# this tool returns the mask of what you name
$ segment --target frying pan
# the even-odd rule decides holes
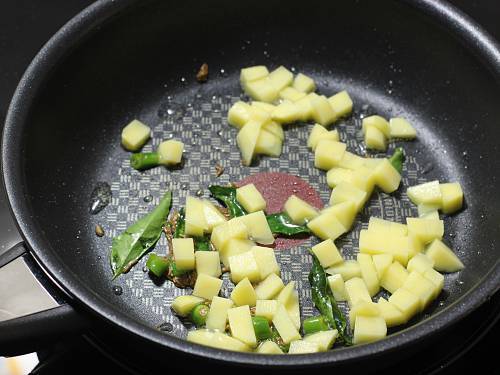
[[[20,260],[52,297],[44,310],[0,322],[0,342],[3,353],[36,347],[45,339],[80,330],[91,322],[96,340],[138,361],[170,364],[172,358],[186,365],[198,361],[224,366],[243,365],[293,370],[314,365],[344,366],[369,360],[373,369],[382,365],[381,357],[397,352],[401,359],[473,311],[498,290],[500,278],[498,231],[500,200],[497,193],[500,154],[497,122],[500,117],[500,52],[497,45],[482,29],[446,2],[433,0],[391,1],[280,2],[276,1],[230,2],[102,0],[95,3],[64,26],[44,47],[27,70],[12,100],[4,129],[2,151],[3,177],[12,211],[25,241],[1,258],[2,271]],[[408,158],[403,174],[403,188],[393,196],[376,193],[360,217],[356,228],[338,243],[347,259],[357,252],[357,232],[372,214],[399,221],[416,213],[404,193],[406,186],[432,179],[461,182],[466,198],[466,210],[445,219],[447,241],[457,252],[467,268],[446,278],[445,291],[430,309],[382,341],[312,355],[264,356],[227,352],[192,344],[181,339],[187,330],[168,309],[173,298],[183,292],[167,283],[155,284],[143,270],[144,259],[127,274],[112,282],[108,261],[110,239],[151,208],[166,189],[174,190],[174,208],[182,206],[186,194],[206,194],[207,184],[237,181],[258,172],[277,171],[301,176],[326,199],[325,175],[312,168],[305,142],[309,129],[307,125],[289,127],[283,154],[279,159],[263,158],[250,167],[242,167],[234,140],[235,132],[226,125],[226,110],[242,95],[238,82],[239,68],[261,63],[273,68],[282,64],[314,77],[320,92],[329,95],[346,88],[355,101],[355,113],[337,126],[350,151],[365,154],[359,134],[360,117],[371,113],[408,118],[417,127],[418,141],[403,144]],[[185,164],[179,169],[158,168],[142,173],[130,170],[128,155],[119,145],[121,127],[136,117],[153,127],[153,140],[144,150],[153,149],[161,140],[173,137],[186,142]],[[296,280],[301,294],[302,315],[314,314],[306,281],[310,262],[305,255],[310,241],[297,247],[277,252],[286,280]],[[109,182],[113,196],[110,204],[96,216],[89,213],[89,197],[97,182]],[[201,86],[194,78],[198,67],[205,62],[210,66],[209,81]],[[225,174],[217,180],[213,172],[215,162],[224,164]],[[93,234],[96,223],[104,227],[107,235],[100,239]],[[165,242],[158,243],[155,252],[165,252]],[[226,281],[224,294],[232,288]]]

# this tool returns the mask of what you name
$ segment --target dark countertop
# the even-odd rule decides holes
[[[2,128],[10,99],[21,76],[33,57],[46,41],[67,21],[82,9],[94,1],[88,0],[2,0],[0,7],[0,124]],[[454,374],[463,373],[473,365],[478,370],[485,374],[494,373],[493,369],[498,370],[498,366],[494,364],[495,358],[486,353],[492,344],[499,332],[498,323],[486,336],[479,339],[477,344],[446,370],[439,373]],[[500,40],[500,2],[496,0],[451,0],[450,2],[456,5],[485,27],[485,29]],[[21,240],[20,236],[11,217],[3,190],[0,187],[0,254]],[[412,372],[410,366],[407,373]],[[485,367],[479,367],[482,362]]]

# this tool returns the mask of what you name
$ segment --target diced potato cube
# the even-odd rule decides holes
[[[299,354],[316,353],[320,352],[319,346],[317,343],[305,341],[303,340],[295,340],[290,343],[288,354]]]
[[[276,106],[272,104],[264,102],[254,101],[252,101],[251,106],[252,110],[253,109],[257,108],[264,111],[270,115],[276,108]]]
[[[442,204],[430,204],[420,203],[422,204],[418,204],[418,213],[419,217],[423,217],[425,215],[429,213],[435,212],[441,209]]]
[[[251,306],[255,306],[257,298],[256,292],[248,278],[244,278],[236,285],[231,294],[231,300],[238,306],[248,305]]]
[[[328,170],[338,165],[339,162],[342,158],[346,150],[346,144],[340,142],[329,140],[321,140],[316,144],[315,155],[315,167],[324,170]]]
[[[358,264],[360,265],[362,277],[366,285],[368,290],[371,297],[378,293],[380,286],[378,276],[371,255],[359,253],[357,257]]]
[[[266,77],[261,79],[249,82],[242,83],[242,88],[247,95],[253,99],[258,101],[270,103],[274,102],[278,97],[278,91],[269,78],[270,77]]]
[[[348,169],[339,167],[334,167],[327,172],[327,182],[329,186],[329,187],[333,188],[337,185],[343,182],[352,183],[353,170]]]
[[[283,288],[276,299],[278,303],[283,305],[284,306],[285,306],[292,302],[293,296],[295,289],[295,282],[291,281]]]
[[[407,269],[410,273],[414,271],[421,273],[419,274],[424,274],[427,269],[432,269],[434,265],[434,261],[429,257],[423,253],[419,253],[410,259],[407,265]]]
[[[419,215],[419,218],[426,219],[434,220],[438,220],[440,219],[438,211],[436,210],[437,211],[432,211],[422,215]]]
[[[406,323],[406,318],[400,310],[392,304],[385,299],[386,298],[381,297],[377,303],[378,309],[379,307],[380,314],[384,319],[386,323],[387,327],[391,327],[399,325]]]
[[[267,278],[271,274],[279,275],[280,271],[280,268],[275,256],[274,250],[271,248],[258,246],[254,246],[251,250],[253,253],[260,275],[260,279],[263,280]]]
[[[293,82],[293,88],[294,88],[300,92],[307,93],[309,93],[315,91],[316,87],[315,83],[313,79],[301,73],[298,73],[295,77],[294,81]]]
[[[330,97],[328,100],[337,118],[344,117],[348,115],[352,112],[353,104],[352,100],[347,92],[348,91],[342,91]]]
[[[243,186],[236,189],[236,196],[237,200],[243,207],[246,211],[250,213],[266,209],[266,202],[263,197],[254,184],[248,184]]]
[[[454,252],[440,240],[436,238],[429,246],[426,252],[427,257],[428,257],[434,261],[434,268],[438,271],[452,273],[463,269],[464,265]]]
[[[388,159],[383,159],[374,170],[374,179],[376,184],[386,193],[391,193],[398,189],[401,180],[401,176],[397,170],[391,164]]]
[[[398,288],[389,298],[389,302],[401,311],[403,315],[406,322],[410,320],[420,309],[420,299],[412,293],[403,288]]]
[[[261,278],[259,270],[254,255],[252,251],[247,252],[243,253],[229,257],[229,264],[231,272],[231,280],[235,283],[239,282],[245,278],[247,278],[252,282],[258,282]]]
[[[334,240],[340,236],[347,231],[347,230],[337,218],[335,212],[328,211],[322,213],[307,223],[307,227],[318,237],[323,240],[329,239]]]
[[[260,344],[256,350],[256,353],[263,354],[284,354],[284,353],[281,349],[275,342],[268,340],[266,340]]]
[[[256,295],[259,300],[268,300],[276,297],[279,293],[284,287],[283,282],[280,277],[273,273],[271,273],[262,281],[256,286],[255,291]]]
[[[334,213],[337,218],[346,229],[350,229],[357,214],[356,207],[355,203],[351,201],[345,201],[326,208],[321,211],[326,212]]]
[[[355,326],[353,338],[353,343],[357,344],[373,342],[384,338],[387,334],[387,327],[384,319],[380,316],[357,316]]]
[[[357,277],[353,277],[345,282],[345,289],[346,291],[348,304],[352,307],[361,301],[370,302],[372,301],[369,292],[365,283],[361,278]]]
[[[347,260],[342,263],[326,269],[326,273],[331,275],[340,274],[344,281],[351,279],[356,277],[361,278],[361,270],[359,265],[356,260]]]
[[[243,352],[247,352],[252,351],[250,347],[242,342],[230,336],[220,332],[207,329],[196,329],[188,332],[187,341],[211,347],[218,349],[223,349],[233,351]]]
[[[325,127],[319,124],[315,124],[310,133],[307,143],[308,147],[315,151],[316,147],[320,140],[329,140],[338,142],[340,138],[337,130],[328,131]]]
[[[270,229],[265,215],[263,211],[257,211],[244,216],[238,218],[245,224],[248,229],[249,238],[258,243],[268,245],[274,243],[274,237]]]
[[[363,301],[359,301],[359,302],[350,308],[349,315],[349,320],[351,328],[355,328],[355,321],[357,316],[380,316],[381,314],[377,304],[372,302]]]
[[[377,129],[383,134],[384,138],[389,138],[390,136],[390,126],[388,122],[383,117],[376,115],[372,115],[374,116],[365,117],[362,121],[362,130],[365,135],[369,127],[373,127]]]
[[[408,233],[408,257],[411,258],[424,250],[425,245],[421,239],[420,238],[420,237],[412,233]]]
[[[176,238],[172,240],[172,246],[174,258],[176,265],[179,269],[186,270],[191,270],[195,269],[194,243],[192,238]]]
[[[211,237],[211,241],[216,249],[224,253],[223,255],[227,255],[225,247],[226,243],[231,239],[247,239],[249,235],[249,231],[247,227],[239,217],[238,218],[234,218],[221,225],[218,226],[213,229]]]
[[[335,299],[335,300],[340,302],[342,301],[346,301],[347,297],[345,289],[345,284],[343,278],[341,274],[336,274],[332,275],[327,277],[327,278],[330,288]]]
[[[409,253],[409,240],[407,236],[399,236],[395,235],[390,237],[388,252],[394,257],[394,260],[400,262],[404,266],[406,266],[408,261]]]
[[[282,142],[280,139],[270,132],[266,131],[262,128],[260,133],[254,150],[255,154],[261,154],[276,157],[280,157],[282,150]]]
[[[351,182],[350,184],[363,191],[367,192],[367,199],[371,194],[375,186],[375,170],[364,165],[353,171]]]
[[[377,272],[378,279],[381,280],[385,272],[388,268],[393,262],[393,255],[389,254],[377,254],[372,256],[372,258],[375,268]]]
[[[300,330],[301,322],[301,320],[299,298],[298,292],[294,290],[291,296],[289,301],[285,306],[286,309],[290,318],[297,329],[298,330]]]
[[[284,133],[283,129],[281,125],[277,123],[272,121],[268,121],[262,126],[262,130],[271,133],[276,136],[279,140],[283,141],[284,139]]]
[[[433,181],[409,187],[407,190],[407,194],[409,198],[413,203],[417,205],[421,204],[425,204],[441,206],[442,204],[442,195],[440,187],[439,181],[435,180]]]
[[[237,143],[239,148],[242,155],[242,161],[245,166],[249,166],[254,156],[256,146],[260,132],[264,122],[259,120],[250,120],[242,127],[238,133],[237,138]]]
[[[171,306],[177,315],[185,317],[192,311],[195,306],[204,302],[204,299],[202,298],[191,295],[182,295],[175,298]]]
[[[380,230],[376,231],[368,229],[369,230],[362,229],[359,234],[359,249],[360,253],[364,253],[373,255],[380,254],[390,253],[389,249],[390,243],[389,237],[387,232]]]
[[[208,231],[208,226],[205,215],[205,206],[204,202],[200,199],[190,196],[186,196],[185,217],[185,222],[193,225],[188,228],[197,228],[196,230],[192,231],[187,228],[185,230],[187,236],[202,236],[204,231]]]
[[[283,124],[289,124],[298,121],[300,118],[300,113],[298,109],[293,102],[288,101],[284,101],[278,105],[271,115],[272,120],[278,123]]]
[[[251,347],[255,347],[257,343],[249,306],[245,305],[231,308],[227,311],[230,330],[233,337],[239,340],[245,344]]]
[[[397,290],[402,287],[408,276],[408,271],[398,262],[393,262],[386,270],[383,275],[380,281],[380,285],[385,289],[391,293],[393,293]]]
[[[435,285],[430,281],[423,276],[418,271],[414,271],[409,274],[402,287],[404,289],[410,292],[414,295],[418,297],[420,302],[420,311],[424,310],[429,304],[433,299],[435,291]]]
[[[226,328],[227,318],[227,311],[232,308],[234,304],[232,300],[225,298],[214,296],[212,300],[206,321],[206,328],[211,329],[218,330],[224,332]]]
[[[284,205],[284,211],[292,220],[296,224],[301,225],[319,215],[317,209],[295,195],[291,195],[287,200]]]
[[[463,192],[459,183],[444,183],[439,185],[441,191],[442,199],[442,212],[446,214],[450,214],[455,212],[462,208],[463,200]]]
[[[309,94],[293,103],[295,104],[295,105],[298,110],[301,122],[302,121],[308,121],[313,118],[312,117],[312,107],[310,103],[310,101]]]
[[[291,85],[293,81],[293,73],[291,72],[283,66],[281,66],[269,73],[269,79],[278,93],[286,87]]]
[[[385,151],[387,148],[387,140],[382,131],[379,130],[376,126],[372,125],[367,125],[363,127],[364,131],[364,139],[366,148],[381,151]]]
[[[272,321],[273,318],[278,306],[278,301],[276,300],[257,300],[256,303],[255,315],[265,317],[268,321]]]
[[[219,253],[215,251],[196,251],[195,254],[196,270],[198,275],[201,274],[206,274],[215,277],[219,277],[221,274],[221,269],[220,262]]]
[[[328,239],[312,247],[311,251],[318,259],[321,265],[325,268],[335,265],[343,262],[343,259],[337,248],[334,243],[331,239]]]
[[[406,119],[402,118],[391,118],[389,122],[390,132],[390,138],[412,139],[416,138],[416,131],[410,123]]]
[[[213,228],[226,222],[227,221],[224,215],[209,201],[205,199],[203,202],[203,207],[204,215],[207,226],[207,232],[212,232]]]
[[[133,120],[127,125],[123,128],[121,135],[121,142],[124,148],[129,151],[136,151],[140,150],[149,139],[151,135],[151,131],[150,127],[144,124],[138,120]]]
[[[328,100],[325,96],[313,94],[309,97],[312,110],[311,114],[314,121],[324,126],[327,126],[333,123],[337,118],[336,114],[333,109]]]
[[[404,224],[390,221],[375,217],[371,216],[369,220],[368,230],[374,232],[381,232],[386,233],[391,236],[407,236],[408,232],[407,226]]]
[[[408,233],[416,236],[424,243],[428,243],[436,239],[442,239],[444,232],[444,224],[442,220],[433,220],[418,218],[407,218]]]
[[[197,277],[193,290],[193,295],[209,300],[212,300],[213,297],[218,295],[223,282],[221,279],[200,273]]]
[[[356,170],[360,168],[366,164],[367,159],[364,158],[350,152],[346,151],[345,152],[342,157],[342,158],[338,164],[339,167],[348,169],[352,170]]]
[[[269,74],[267,67],[263,66],[254,66],[250,67],[241,69],[240,74],[240,82],[249,82],[257,80],[259,80],[268,76]]]
[[[227,267],[229,267],[229,257],[243,253],[251,250],[251,248],[256,245],[253,241],[246,239],[231,238],[227,241],[224,246],[219,252],[222,263]]]
[[[174,140],[169,140],[161,143],[158,148],[159,159],[159,163],[168,166],[178,164],[181,162],[183,153],[184,145],[182,142]]]
[[[281,99],[286,100],[288,100],[292,102],[295,102],[305,97],[306,93],[297,90],[296,88],[292,87],[285,87],[284,89],[280,91],[279,95]]]
[[[333,189],[331,194],[329,204],[333,205],[347,201],[350,201],[354,203],[357,211],[361,210],[364,204],[368,198],[367,192],[360,189],[353,185],[346,182],[342,182]]]
[[[278,332],[282,339],[285,344],[291,343],[292,341],[302,339],[299,332],[290,318],[288,313],[284,305],[279,304],[275,314],[272,321],[274,326]]]
[[[434,291],[433,296],[434,299],[440,294],[444,286],[444,276],[440,273],[433,269],[428,269],[423,274],[425,278],[433,283],[435,287]]]
[[[227,118],[228,124],[238,129],[242,128],[250,119],[251,115],[252,109],[250,105],[242,101],[238,101],[233,104],[230,108],[228,112],[228,117]]]
[[[319,351],[323,352],[327,351],[331,349],[335,341],[338,336],[338,331],[334,329],[332,330],[322,331],[307,335],[303,339],[304,341],[318,344]]]

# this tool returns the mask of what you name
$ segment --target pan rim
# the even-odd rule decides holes
[[[10,209],[20,233],[30,250],[43,266],[46,272],[54,278],[72,301],[85,307],[92,313],[105,319],[114,326],[161,346],[210,359],[241,365],[281,367],[342,364],[396,350],[423,340],[432,333],[440,332],[470,313],[497,291],[500,284],[500,261],[496,264],[482,280],[457,301],[432,317],[375,343],[310,355],[282,356],[264,356],[218,350],[191,343],[179,338],[163,334],[128,316],[88,288],[65,266],[54,251],[48,251],[51,247],[38,230],[38,225],[30,215],[30,207],[23,198],[21,186],[23,182],[20,157],[16,157],[16,146],[21,143],[21,132],[17,131],[26,124],[28,111],[22,110],[31,105],[36,96],[37,89],[41,86],[52,65],[64,56],[70,48],[78,43],[104,22],[119,14],[138,2],[137,0],[99,0],[82,11],[62,27],[43,47],[26,70],[12,98],[5,121],[2,143],[2,172]],[[442,0],[404,0],[405,3],[416,8],[428,16],[438,21],[456,37],[460,38],[489,68],[496,80],[500,82],[500,48],[492,37],[460,10]]]

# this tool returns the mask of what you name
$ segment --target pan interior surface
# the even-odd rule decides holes
[[[89,298],[97,298],[117,313],[116,319],[131,318],[153,329],[164,322],[173,323],[171,334],[182,338],[187,330],[169,309],[173,298],[183,292],[167,282],[157,286],[143,270],[144,259],[127,274],[112,282],[108,259],[111,239],[153,207],[167,188],[174,191],[173,209],[181,207],[187,194],[208,196],[207,186],[212,183],[226,184],[261,171],[279,171],[298,175],[318,190],[326,204],[329,196],[325,173],[313,168],[312,155],[305,145],[312,124],[289,125],[281,158],[264,157],[250,167],[242,167],[235,140],[236,130],[227,125],[226,116],[230,104],[242,98],[238,77],[240,68],[260,64],[273,68],[282,65],[315,78],[319,92],[328,96],[346,88],[355,103],[354,114],[336,126],[351,152],[372,156],[364,149],[360,129],[361,117],[371,114],[408,118],[417,130],[418,140],[391,144],[389,152],[396,146],[403,146],[407,155],[402,188],[392,196],[376,192],[358,219],[355,228],[338,243],[346,258],[354,258],[357,250],[359,228],[366,227],[370,215],[400,221],[417,213],[405,194],[406,187],[435,179],[460,182],[465,193],[466,209],[445,219],[445,240],[457,253],[467,268],[446,278],[445,291],[425,313],[409,323],[422,322],[462,300],[496,265],[498,258],[497,244],[500,201],[497,192],[497,173],[499,156],[497,120],[500,116],[500,89],[485,65],[439,25],[409,6],[391,1],[345,1],[311,3],[305,8],[299,3],[258,2],[254,3],[221,2],[205,8],[193,1],[167,5],[159,1],[149,1],[129,8],[103,24],[56,63],[37,96],[18,142],[24,207],[37,227],[24,235],[36,237],[35,253],[50,270],[65,269],[74,282],[82,283]],[[151,151],[164,139],[181,139],[186,146],[184,167],[171,170],[159,168],[140,173],[129,168],[128,154],[119,143],[122,126],[136,118],[153,127],[153,137],[144,150]],[[306,254],[312,240],[299,247],[279,252],[284,280],[296,280],[300,290],[303,317],[314,314],[306,277],[311,261]],[[97,182],[109,182],[113,195],[110,205],[97,215],[89,215],[90,194]],[[200,85],[195,79],[196,70],[206,61],[210,70],[208,82]],[[102,238],[95,237],[95,224],[101,224],[107,234]],[[219,179],[215,176],[214,167],[218,162],[226,171]],[[165,254],[167,246],[163,238],[154,251]],[[114,286],[122,287],[122,295],[113,294]],[[230,293],[231,287],[226,280],[223,293]]]

